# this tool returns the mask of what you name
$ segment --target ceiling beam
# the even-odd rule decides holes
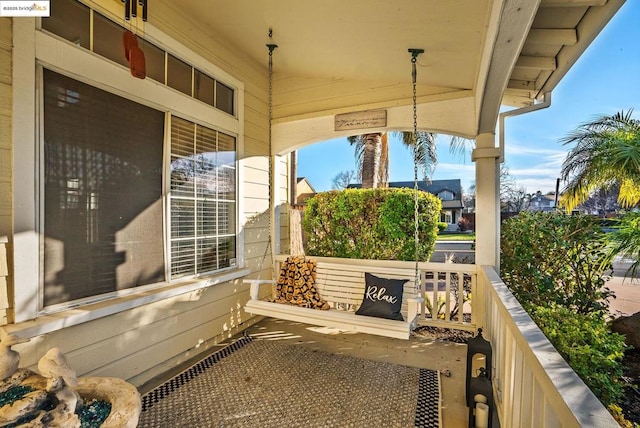
[[[526,43],[536,44],[559,45],[572,45],[576,44],[578,39],[576,29],[531,29],[527,38]]]
[[[541,7],[579,7],[602,6],[607,3],[607,0],[541,0]]]
[[[535,81],[525,80],[520,80],[510,79],[508,84],[508,88],[510,89],[523,90],[531,91],[535,91]]]
[[[520,56],[515,64],[516,68],[530,69],[547,70],[556,70],[556,62],[555,57],[524,56]]]

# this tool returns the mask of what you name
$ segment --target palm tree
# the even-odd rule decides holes
[[[575,143],[562,165],[561,176],[567,183],[560,203],[569,211],[587,199],[594,190],[610,187],[614,183],[620,183],[620,190],[618,201],[623,207],[630,207],[640,203],[640,120],[631,118],[633,109],[626,112],[622,111],[610,116],[603,116],[582,125],[560,141],[565,145]]]
[[[358,175],[364,188],[386,187],[389,175],[389,158],[388,133],[373,133],[347,137],[349,143],[355,146],[355,153],[358,166]],[[435,142],[436,134],[422,131],[418,131],[416,139],[413,132],[395,132],[394,135],[398,137],[404,145],[412,150],[417,150],[416,157],[417,164],[426,178],[432,173],[437,161]]]
[[[424,179],[430,177],[434,170],[437,163],[437,157],[435,139],[436,141],[436,134],[419,130],[415,136],[413,132],[398,132],[394,133],[408,149],[412,150],[418,168],[422,170],[422,175]]]
[[[386,133],[380,132],[347,137],[349,142],[355,149],[355,153],[357,165],[358,178],[361,180],[362,188],[373,188],[382,187],[386,184],[388,176],[388,141]]]

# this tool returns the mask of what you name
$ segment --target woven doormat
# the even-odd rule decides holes
[[[440,427],[440,394],[439,375],[437,371],[373,361],[314,350],[300,345],[286,344],[280,341],[255,340],[249,337],[245,337],[207,357],[184,372],[144,395],[139,427],[403,427]]]

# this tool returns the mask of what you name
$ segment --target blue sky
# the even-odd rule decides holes
[[[622,110],[634,109],[634,117],[640,117],[640,0],[628,0],[555,89],[552,95],[552,103],[549,108],[523,115],[507,118],[505,126],[505,163],[518,186],[525,187],[529,193],[554,191],[556,180],[559,176],[561,165],[570,147],[561,145],[558,141],[582,124],[598,116],[612,114]],[[344,137],[307,146],[298,151],[298,176],[305,176],[318,192],[330,190],[333,178],[342,171],[355,170],[354,151]],[[463,156],[449,154],[449,137],[442,136],[437,140],[438,164],[431,179],[460,179],[466,192],[474,181],[474,166],[469,153]],[[390,181],[413,181],[412,155],[400,142],[390,139]]]

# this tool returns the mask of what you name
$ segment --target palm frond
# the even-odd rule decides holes
[[[640,121],[632,118],[632,110],[618,112],[614,115],[596,117],[593,121],[581,124],[577,129],[559,141],[563,144],[575,144],[568,154],[561,167],[561,178],[567,183],[561,203],[568,209],[572,209],[588,198],[593,191],[616,182],[627,183],[621,191],[620,202],[627,206],[634,205],[640,201],[638,189],[640,185]]]

